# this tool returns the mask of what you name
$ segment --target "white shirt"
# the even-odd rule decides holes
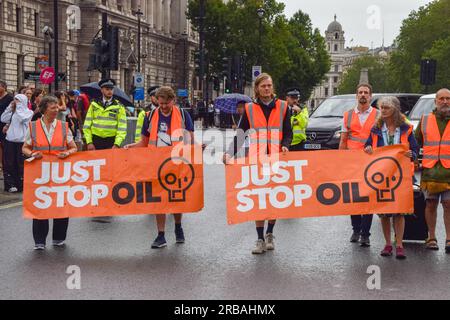
[[[49,142],[50,141],[51,143],[56,128],[57,122],[59,120],[55,119],[52,123],[48,132],[47,127],[41,118],[36,121],[41,121],[44,132]],[[33,144],[31,136],[30,127],[28,126],[26,131],[25,140],[25,144],[30,146]],[[67,133],[67,144],[71,143],[74,139],[73,140],[73,135],[70,129],[69,129]]]
[[[371,113],[373,109],[373,108],[371,105],[366,111],[362,112],[358,109],[358,107],[355,108],[354,111],[358,116],[361,126],[365,126],[364,125]],[[343,119],[341,132],[348,132],[347,124],[345,121],[345,119]]]

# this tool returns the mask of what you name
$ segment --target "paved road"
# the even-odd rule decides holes
[[[255,226],[251,223],[234,226],[226,225],[224,169],[221,165],[205,165],[205,208],[201,213],[186,216],[184,225],[188,243],[179,246],[174,243],[173,220],[169,219],[167,237],[168,247],[158,251],[151,250],[150,245],[156,233],[153,216],[138,216],[115,218],[111,224],[99,224],[86,219],[72,219],[69,228],[68,247],[64,250],[48,249],[44,252],[34,252],[30,221],[22,220],[20,207],[0,211],[0,299],[450,299],[450,256],[441,251],[429,252],[419,244],[408,244],[405,249],[409,259],[402,261],[378,256],[384,244],[379,219],[374,218],[372,248],[363,248],[348,242],[351,231],[349,217],[319,218],[279,221],[275,228],[277,250],[261,256],[254,256],[250,253],[256,237]],[[81,290],[68,290],[66,268],[75,264],[81,268]],[[372,265],[380,266],[381,274],[381,290],[368,290],[366,284],[368,277],[367,268]],[[441,248],[445,238],[442,227],[438,231]],[[442,209],[438,223],[442,226]]]

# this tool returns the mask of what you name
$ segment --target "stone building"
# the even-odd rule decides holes
[[[197,35],[193,32],[190,23],[186,18],[187,0],[58,0],[59,56],[59,71],[63,75],[58,89],[63,90],[77,88],[82,84],[100,79],[100,73],[96,71],[88,72],[89,54],[93,53],[92,40],[102,26],[102,14],[107,13],[109,23],[120,28],[120,39],[119,71],[111,71],[111,76],[115,79],[120,87],[129,92],[133,84],[133,77],[137,67],[138,8],[141,12],[141,70],[144,75],[146,87],[153,85],[169,85],[177,89],[188,89],[192,95],[195,83],[193,54],[198,45]],[[32,80],[34,75],[39,72],[38,63],[46,55],[52,61],[53,41],[43,33],[44,26],[48,26],[54,29],[53,8],[54,0],[0,0],[0,78],[8,82],[10,89],[15,89],[23,83],[40,87],[39,81]],[[81,29],[69,30],[67,22],[69,12],[68,7],[74,5],[80,7]]]

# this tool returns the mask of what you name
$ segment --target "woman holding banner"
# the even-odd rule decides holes
[[[413,127],[407,121],[406,117],[401,113],[400,102],[396,97],[382,97],[378,103],[378,107],[381,112],[380,116],[375,125],[371,130],[371,134],[365,145],[365,152],[371,154],[375,148],[392,145],[401,144],[407,146],[409,150],[405,155],[413,161],[417,158],[419,148],[413,134]],[[383,232],[386,244],[380,255],[384,256],[392,256],[393,247],[391,241],[391,225],[390,218],[393,217],[394,227],[396,242],[396,259],[406,259],[403,247],[403,239],[405,224],[404,214],[385,214],[380,215]],[[414,175],[414,167],[412,162],[412,170],[411,174]]]
[[[255,80],[254,88],[255,102],[246,104],[244,113],[239,124],[239,129],[249,135],[249,162],[255,161],[255,157],[262,159],[264,155],[281,152],[288,152],[292,141],[291,113],[288,107],[287,102],[276,98],[274,92],[273,82],[270,75],[263,73]],[[252,251],[253,254],[262,254],[268,250],[274,250],[274,242],[273,229],[277,220],[269,220],[266,235],[264,233],[265,221],[256,221],[256,227],[258,238],[255,248]],[[223,157],[223,161],[226,165],[231,162],[231,158],[235,156],[243,145],[245,138],[236,136],[233,143]]]
[[[42,99],[39,107],[42,117],[36,121],[30,123],[25,138],[25,142],[22,149],[23,154],[28,158],[28,161],[39,160],[43,158],[43,155],[55,156],[60,159],[64,159],[77,151],[77,147],[74,141],[73,136],[66,123],[57,119],[59,110],[57,97],[47,96]],[[44,250],[49,229],[49,220],[41,220],[33,219],[33,235],[35,243],[34,250]],[[63,247],[66,237],[69,219],[65,218],[62,219],[54,219],[53,224],[53,245],[57,247]]]

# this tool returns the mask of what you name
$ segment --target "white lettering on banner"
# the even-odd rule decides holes
[[[56,194],[56,207],[61,208],[65,206],[65,199],[72,207],[80,208],[87,205],[98,206],[99,200],[107,197],[109,193],[108,186],[101,184],[97,184],[89,187],[81,185],[75,186],[43,186],[36,188],[35,193],[37,200],[32,204],[39,209],[49,209],[53,204],[52,194]],[[101,177],[101,166],[106,165],[106,159],[97,159],[99,160],[83,161],[74,162],[73,167],[70,162],[63,163],[63,173],[60,177],[60,163],[56,162],[52,163],[48,162],[42,162],[42,176],[34,181],[34,184],[43,185],[52,182],[58,184],[65,184],[71,181],[78,183],[83,183],[89,181],[90,175],[88,168],[92,168],[92,181],[100,181]]]
[[[296,207],[301,207],[304,200],[309,199],[312,195],[312,188],[306,184],[299,184],[291,186],[278,186],[271,188],[264,187],[271,183],[279,184],[283,184],[291,180],[291,173],[287,168],[293,168],[295,182],[303,181],[303,168],[309,164],[306,160],[296,160],[294,161],[278,161],[273,163],[272,166],[266,163],[261,167],[262,174],[260,178],[259,166],[255,165],[242,167],[242,181],[235,185],[235,189],[243,189],[237,193],[237,199],[239,203],[237,210],[241,212],[248,212],[254,209],[255,205],[255,200],[251,197],[256,195],[257,199],[258,210],[262,210],[267,209],[267,199],[271,206],[278,209],[285,209],[293,205]],[[254,185],[262,188],[244,189],[250,185],[250,181]]]

